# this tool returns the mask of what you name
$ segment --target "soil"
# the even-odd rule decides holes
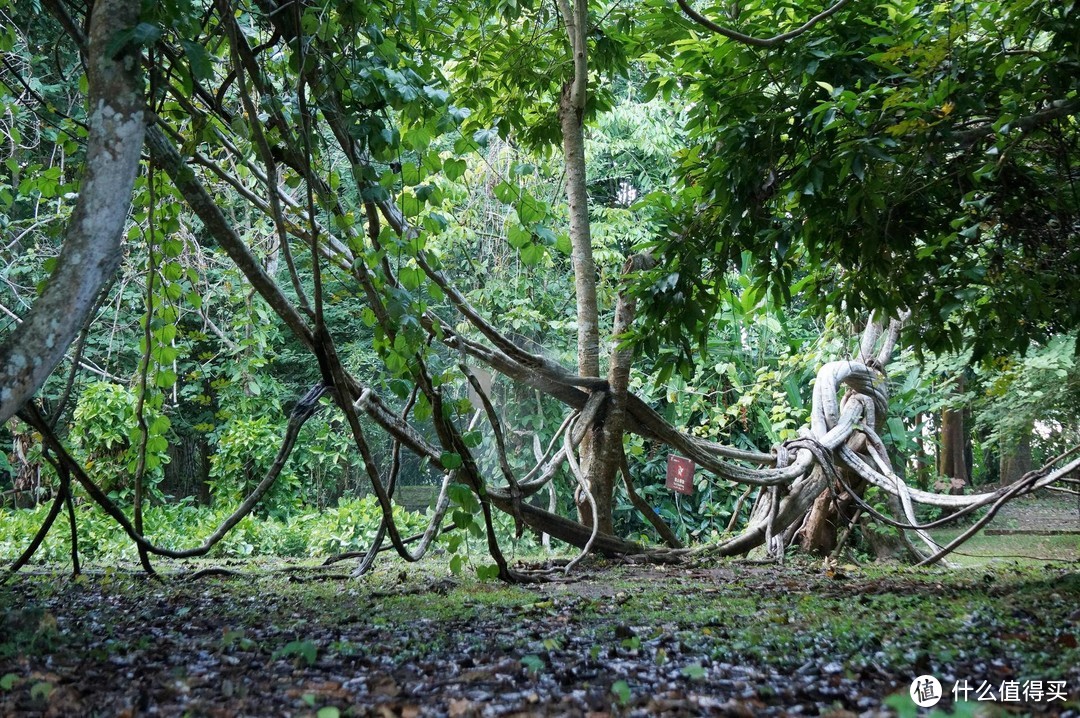
[[[390,560],[359,580],[342,564],[325,567],[295,562],[158,563],[161,578],[149,579],[135,568],[95,570],[73,578],[61,567],[22,572],[0,588],[0,716],[24,716],[485,716],[824,715],[835,716],[920,715],[908,692],[915,677],[929,673],[941,680],[943,699],[938,707],[962,715],[1080,715],[1080,544],[1072,534],[1080,522],[1072,497],[1042,496],[1012,501],[989,526],[1008,535],[978,536],[964,560],[983,563],[959,570],[796,561],[785,566],[700,558],[679,566],[630,565],[589,558],[566,576],[549,555],[520,568],[547,572],[548,581],[524,587],[476,580],[473,567],[451,576],[446,555],[415,565]],[[953,702],[962,685],[970,685],[969,703]],[[984,684],[996,702],[975,700]],[[1008,685],[1022,691],[1011,700],[1001,700]],[[1025,537],[1025,533],[1055,533],[1050,539]],[[1055,561],[1031,561],[1032,552]]]
[[[357,581],[338,568],[236,565],[237,575],[191,578],[195,564],[161,565],[174,574],[160,581],[117,570],[73,579],[57,573],[21,574],[0,591],[0,714],[62,716],[333,716],[712,715],[916,715],[907,692],[915,676],[929,673],[940,678],[948,707],[954,682],[1029,685],[1031,681],[1065,681],[1066,700],[1025,700],[996,705],[1025,713],[1071,716],[1080,715],[1080,575],[1076,563],[955,571],[822,565],[818,562],[783,566],[707,561],[680,567],[629,566],[592,560],[566,580],[522,587],[448,576],[445,563],[395,564]]]

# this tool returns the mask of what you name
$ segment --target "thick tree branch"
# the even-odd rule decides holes
[[[87,144],[86,172],[56,267],[44,291],[22,323],[0,344],[0,423],[13,416],[38,389],[54,369],[81,328],[100,290],[116,272],[121,258],[121,240],[139,162],[145,128],[141,80],[137,57],[125,51],[114,57],[106,53],[117,33],[138,23],[139,3],[123,0],[100,0],[93,9],[88,48],[89,115],[90,133]]]
[[[677,0],[679,6],[688,17],[703,27],[719,35],[740,43],[756,47],[770,48],[800,36],[824,20],[832,16],[845,6],[850,4],[851,0],[840,0],[796,29],[768,38],[757,38],[720,25],[711,20],[695,10],[687,0]]]

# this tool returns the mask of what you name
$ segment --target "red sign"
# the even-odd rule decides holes
[[[693,461],[688,458],[670,454],[668,458],[666,484],[667,488],[685,495],[693,495],[693,479],[695,468]]]

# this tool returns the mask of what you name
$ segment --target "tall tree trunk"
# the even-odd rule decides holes
[[[1015,446],[1010,446],[1003,440],[1000,445],[1000,482],[1002,486],[1012,484],[1025,474],[1034,468],[1031,451],[1031,433],[1029,429],[1021,438]]]
[[[570,230],[577,308],[578,338],[578,373],[583,376],[599,376],[599,328],[596,286],[596,272],[592,249],[585,157],[584,116],[588,90],[587,23],[587,0],[560,0],[559,5],[573,54],[573,77],[564,84],[561,95],[559,113],[562,132],[566,172]]]
[[[965,413],[963,409],[946,409],[942,411],[938,463],[939,476],[951,479],[950,492],[958,492],[962,486],[970,484],[970,473],[968,459],[968,444],[969,440],[964,419]],[[960,376],[955,387],[955,393],[962,394],[965,388],[964,376]]]
[[[588,27],[587,0],[558,0],[573,55],[573,77],[562,86],[559,110],[567,184],[567,193],[577,312],[578,372],[581,376],[599,377],[599,316],[596,286],[596,270],[592,251],[585,157],[584,117],[588,88],[588,65],[587,42]],[[587,527],[593,525],[594,502],[599,531],[612,534],[612,499],[618,462],[615,443],[621,448],[621,428],[603,427],[613,407],[602,408],[584,434],[580,447],[582,472],[593,502],[580,493],[577,500],[579,518]]]
[[[613,535],[613,497],[618,471],[621,466],[629,379],[634,353],[633,346],[619,345],[633,323],[636,311],[636,301],[624,285],[619,294],[612,331],[608,376],[609,395],[591,466],[587,479],[596,502],[599,530]],[[626,261],[622,274],[624,281],[634,272],[652,267],[655,263],[650,255],[635,255]]]

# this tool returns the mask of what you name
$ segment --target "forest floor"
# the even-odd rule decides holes
[[[915,677],[929,673],[940,680],[944,697],[938,707],[964,715],[1080,715],[1080,567],[1074,535],[1071,557],[1062,543],[1055,562],[983,557],[982,565],[956,569],[844,564],[828,571],[820,561],[791,560],[784,567],[701,557],[688,564],[643,566],[588,559],[561,580],[524,587],[450,576],[445,554],[415,565],[387,559],[364,579],[351,579],[343,563],[325,568],[289,562],[227,562],[234,575],[192,575],[207,563],[160,563],[165,579],[152,581],[131,570],[103,570],[72,579],[61,568],[22,573],[0,589],[0,715],[76,716],[453,716],[574,715],[917,715],[908,690]],[[982,686],[1021,692],[1013,702],[977,701]],[[998,555],[1018,553],[1011,536],[996,537]],[[953,704],[953,687],[970,686],[970,702]]]

